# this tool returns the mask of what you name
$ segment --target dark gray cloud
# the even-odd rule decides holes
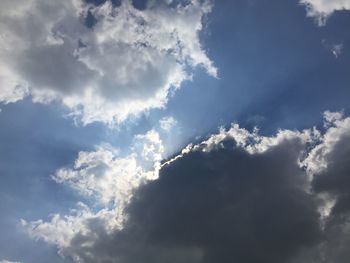
[[[269,137],[260,136],[256,130],[252,133],[233,124],[229,130],[223,130],[197,145],[189,145],[178,155],[164,163],[159,170],[159,179],[151,181],[146,181],[134,190],[130,201],[119,211],[117,206],[111,209],[103,209],[94,213],[86,207],[75,216],[71,215],[64,217],[57,215],[49,222],[38,221],[27,224],[33,236],[57,245],[61,254],[73,258],[74,262],[121,263],[210,263],[218,262],[263,263],[346,263],[350,255],[348,248],[350,244],[349,206],[350,194],[349,164],[350,144],[350,118],[343,118],[341,113],[326,112],[324,133],[315,129],[300,131],[281,130],[275,136]],[[124,220],[121,228],[116,229],[112,224],[121,219]]]
[[[312,185],[315,194],[326,194],[326,200],[333,200],[333,205],[329,212],[329,216],[325,219],[324,234],[324,239],[318,247],[313,252],[313,258],[318,260],[314,262],[335,263],[344,263],[349,262],[350,254],[349,248],[350,246],[350,160],[350,118],[343,120],[335,120],[336,127],[329,129],[325,136],[324,142],[320,146],[317,156],[326,162],[326,168],[314,174],[314,178]]]
[[[97,236],[93,247],[80,246],[91,236],[77,235],[73,241],[71,247],[79,246],[79,253],[84,262],[172,262],[176,263],[199,262],[286,262],[301,248],[311,246],[319,240],[321,232],[318,222],[317,201],[305,191],[306,175],[299,167],[297,162],[302,144],[298,138],[284,142],[260,154],[251,154],[239,146],[232,149],[218,149],[208,152],[194,151],[163,167],[160,172],[160,178],[144,185],[137,189],[131,202],[126,211],[128,218],[123,230],[112,235],[106,234],[98,220],[90,220],[90,227]]]
[[[349,160],[350,148],[350,134],[344,134],[341,139],[338,140],[333,147],[332,152],[327,157],[327,168],[316,175],[313,181],[313,187],[316,192],[328,192],[335,196],[339,199],[336,205],[333,209],[331,213],[338,214],[350,210],[350,205],[349,201],[350,197],[350,164]]]

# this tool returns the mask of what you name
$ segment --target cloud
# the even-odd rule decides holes
[[[168,263],[195,262],[201,263],[214,262],[231,262],[308,263],[312,262],[325,263],[346,263],[350,255],[347,248],[350,244],[349,233],[350,168],[349,164],[350,144],[350,118],[345,118],[342,113],[324,112],[325,126],[322,132],[314,128],[301,131],[279,130],[275,136],[261,136],[257,130],[250,132],[235,124],[228,130],[221,129],[219,133],[211,136],[201,143],[187,146],[180,154],[154,167],[157,175],[150,180],[146,175],[130,192],[122,209],[106,207],[96,212],[85,206],[66,216],[57,215],[49,221],[24,222],[32,236],[57,245],[61,254],[72,258],[77,262],[101,262],[122,263],[137,262]],[[145,145],[150,142],[157,144],[157,136],[151,131],[139,137],[145,140]],[[92,159],[86,163],[93,163],[114,159],[89,155]],[[104,161],[111,164],[108,170],[120,165],[112,161]],[[149,154],[140,154],[144,159]],[[112,188],[121,187],[113,183]]]
[[[131,147],[131,153],[125,156],[120,156],[118,150],[107,144],[98,146],[96,150],[91,152],[80,151],[73,168],[59,168],[51,178],[58,183],[64,184],[69,186],[84,196],[91,197],[101,205],[121,207],[128,202],[131,196],[131,191],[138,186],[144,180],[152,180],[158,178],[157,170],[159,170],[163,156],[164,148],[163,143],[158,134],[155,130],[151,130],[144,134],[140,134],[135,136],[133,144]]]
[[[105,204],[116,201],[123,198],[130,191],[129,186],[137,183],[139,177],[142,171],[138,165],[135,157],[131,155],[123,158],[119,158],[111,151],[108,149],[100,148],[93,152],[80,152],[75,162],[73,169],[67,168],[60,169],[51,177],[57,182],[67,184],[85,196],[92,196],[101,202]]]
[[[51,177],[55,182],[66,185],[86,198],[90,199],[96,206],[90,207],[83,202],[79,202],[76,208],[72,209],[68,215],[52,214],[49,223],[42,220],[28,222],[25,220],[21,220],[22,225],[26,227],[30,235],[37,239],[41,239],[50,244],[56,244],[59,248],[59,252],[62,256],[68,255],[79,262],[80,255],[75,255],[74,249],[70,247],[77,234],[86,234],[91,233],[90,224],[95,221],[103,225],[103,230],[111,233],[117,229],[121,229],[125,219],[123,211],[126,205],[130,200],[133,190],[145,181],[155,180],[158,176],[158,172],[160,168],[164,147],[158,133],[153,129],[144,134],[140,134],[135,136],[133,143],[130,147],[130,153],[122,157],[118,150],[107,144],[103,144],[97,147],[95,151],[87,152],[83,151],[79,153],[73,167],[65,167],[57,170]],[[91,239],[85,243],[91,244]]]
[[[300,3],[306,6],[307,11],[307,15],[315,18],[319,26],[325,25],[327,18],[335,12],[335,11],[348,10],[350,9],[350,1],[348,0],[331,0],[333,1],[327,0],[300,0]]]
[[[164,117],[161,119],[159,121],[160,128],[167,132],[170,132],[172,129],[177,123],[177,121],[171,116],[167,117]]]
[[[342,44],[334,44],[331,48],[332,54],[337,58],[341,55],[344,45]]]
[[[322,43],[325,48],[334,55],[335,58],[339,58],[343,51],[344,47],[344,43],[340,42],[341,43],[329,43],[325,40],[322,40]]]
[[[127,210],[129,219],[121,233],[117,234],[114,242],[118,245],[120,236],[127,236],[132,240],[126,241],[133,245],[133,240],[144,239],[146,246],[141,254],[148,253],[148,262],[162,262],[157,260],[159,251],[169,258],[172,254],[166,251],[172,251],[183,255],[176,262],[284,262],[301,247],[311,245],[317,240],[319,233],[317,207],[314,198],[303,190],[306,180],[297,162],[302,143],[298,138],[294,140],[285,140],[277,146],[273,146],[262,154],[251,154],[241,147],[213,149],[209,152],[199,148],[185,155],[180,159],[163,167],[159,179],[141,187],[136,193],[133,200]],[[136,262],[139,256],[126,255],[123,262]]]
[[[198,34],[203,28],[203,17],[211,11],[211,5],[209,1],[190,0],[183,4],[175,5],[171,3],[155,4],[142,11],[135,8],[129,0],[123,0],[120,6],[115,6],[109,1],[97,6],[78,0],[51,1],[37,0],[15,2],[7,0],[0,3],[0,39],[0,102],[11,103],[30,95],[34,102],[47,103],[55,100],[60,102],[69,109],[72,116],[78,118],[85,124],[97,121],[108,123],[120,122],[132,114],[136,114],[151,108],[165,107],[170,89],[178,89],[184,80],[190,79],[192,68],[200,66],[213,76],[217,76],[217,70],[206,54],[200,42]],[[94,23],[87,25],[92,18]]]
[[[326,112],[325,116],[327,125],[329,128],[322,138],[321,144],[320,144],[313,148],[305,162],[308,172],[313,174],[313,182],[312,180],[313,189],[318,193],[326,193],[333,202],[330,212],[330,220],[332,220],[340,216],[347,215],[350,210],[349,199],[350,201],[350,164],[349,160],[350,146],[350,118],[343,118],[341,113],[337,114]]]
[[[1,259],[0,263],[21,263],[17,261],[16,261],[2,260]]]
[[[320,208],[320,212],[323,213],[323,217],[324,238],[318,246],[307,253],[307,258],[296,262],[310,262],[309,258],[321,263],[343,263],[347,262],[350,256],[348,248],[350,246],[349,231],[350,208],[349,204],[350,196],[350,162],[349,158],[350,154],[350,117],[344,118],[342,113],[325,112],[325,126],[327,129],[325,133],[320,139],[320,143],[312,149],[304,162],[307,172],[313,176],[312,184],[312,188],[315,193],[322,198],[323,203]]]

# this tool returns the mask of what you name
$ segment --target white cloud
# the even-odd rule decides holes
[[[350,8],[350,1],[348,0],[300,0],[300,3],[306,6],[307,10],[307,15],[315,18],[319,26],[325,25],[327,19],[333,12],[343,10],[349,10]]]
[[[167,132],[170,132],[173,127],[177,124],[177,121],[171,116],[167,117],[164,117],[161,119],[159,121],[160,128]]]
[[[254,129],[252,133],[236,124],[232,124],[231,128],[227,130],[221,128],[218,134],[213,135],[198,145],[193,146],[193,150],[200,150],[204,152],[209,152],[216,148],[223,148],[227,147],[224,144],[226,140],[234,140],[237,146],[244,148],[248,152],[252,154],[258,153],[262,153],[273,147],[278,145],[287,140],[289,141],[296,140],[300,141],[304,145],[314,140],[320,136],[319,132],[314,129],[307,129],[302,131],[292,130],[279,130],[275,136],[262,136],[258,134],[258,130]]]
[[[319,142],[309,153],[303,164],[306,168],[311,177],[319,173],[326,169],[329,163],[334,157],[332,156],[334,149],[337,145],[339,141],[346,137],[350,135],[350,117],[344,118],[343,113],[339,112],[332,112],[326,111],[324,114],[324,125],[327,129],[324,135],[319,138]]]
[[[80,152],[75,162],[73,169],[69,169],[63,168],[58,170],[52,178],[57,182],[67,184],[83,195],[96,197],[99,201],[106,204],[109,202],[116,202],[127,196],[132,186],[136,185],[143,171],[138,165],[135,156],[129,156],[122,158],[118,158],[110,150],[101,148],[93,152]]]
[[[163,107],[166,103],[169,90],[179,88],[183,81],[190,78],[190,69],[201,65],[211,76],[217,76],[217,71],[203,49],[198,36],[203,27],[202,22],[204,16],[211,11],[211,4],[207,1],[193,0],[184,5],[155,5],[143,11],[134,8],[130,1],[124,0],[120,7],[114,7],[109,0],[100,7],[85,3],[81,0],[70,0],[56,1],[36,0],[15,2],[7,0],[0,2],[0,101],[7,103],[15,102],[30,95],[35,102],[46,103],[57,99],[71,111],[71,115],[78,118],[85,124],[97,121],[112,123],[122,121],[131,114],[137,114],[150,108]],[[98,22],[91,28],[86,27],[84,20],[89,11]]]
[[[137,135],[134,140],[134,144],[132,148],[134,152],[139,154],[141,158],[141,160],[148,162],[153,165],[154,163],[158,163],[162,160],[164,151],[164,147],[159,135],[155,130],[151,130],[146,133],[147,134]],[[148,168],[150,166],[144,165]]]
[[[82,203],[78,203],[76,209],[72,209],[69,215],[62,216],[58,214],[51,215],[50,221],[46,221],[40,220],[29,222],[22,220],[22,224],[27,230],[29,235],[35,239],[40,239],[50,244],[57,246],[59,255],[63,256],[70,256],[76,262],[81,262],[79,259],[79,255],[75,255],[74,251],[71,249],[72,244],[71,243],[74,238],[78,235],[84,234],[91,235],[90,223],[95,220],[103,224],[104,231],[108,233],[121,228],[121,223],[119,215],[120,211],[117,207],[110,209],[105,208],[96,212],[92,211],[89,207]],[[93,244],[92,240],[81,241],[79,245],[87,247]]]
[[[13,261],[5,260],[1,260],[0,263],[21,263],[18,261]]]
[[[148,180],[153,180],[157,178],[163,156],[164,147],[158,133],[154,130],[150,130],[145,134],[136,135],[132,147],[130,147],[132,151],[128,156],[119,156],[119,151],[108,144],[97,147],[96,151],[88,152],[80,152],[74,164],[73,168],[62,168],[56,171],[52,178],[56,182],[70,187],[82,195],[92,198],[102,207],[100,210],[95,211],[83,203],[78,203],[76,208],[71,210],[70,214],[63,216],[59,214],[53,214],[49,221],[40,220],[29,222],[22,220],[22,225],[27,229],[30,236],[36,239],[41,239],[50,244],[58,245],[60,255],[69,255],[79,263],[79,256],[70,251],[70,246],[73,239],[80,234],[89,234],[91,221],[98,221],[107,233],[117,229],[121,229],[125,220],[124,209],[132,196],[132,191],[142,183]],[[80,244],[84,246],[89,246],[90,239],[86,244]]]
[[[96,151],[88,152],[79,152],[78,157],[75,161],[73,168],[60,168],[52,177],[56,182],[66,184],[78,191],[82,195],[94,197],[99,202],[106,205],[110,203],[117,205],[127,202],[131,195],[131,191],[143,180],[155,179],[157,176],[156,170],[160,168],[160,163],[163,157],[164,147],[158,133],[154,130],[150,130],[145,134],[136,135],[132,146],[130,147],[132,152],[126,156],[118,156],[118,150],[109,145],[104,145],[97,147]]]

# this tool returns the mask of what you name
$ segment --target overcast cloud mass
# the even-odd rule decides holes
[[[343,263],[348,263],[350,256],[350,76],[350,38],[348,27],[350,20],[350,0],[250,0],[219,1],[209,0],[28,0],[3,0],[0,4],[0,189],[0,263]]]

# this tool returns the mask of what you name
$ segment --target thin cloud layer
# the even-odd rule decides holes
[[[348,223],[350,208],[347,201],[350,195],[349,165],[350,141],[350,118],[344,118],[341,113],[325,112],[325,132],[320,132],[314,128],[302,131],[281,130],[275,136],[267,137],[259,135],[257,129],[252,133],[234,124],[229,130],[223,130],[199,144],[187,146],[180,155],[168,160],[154,169],[160,176],[143,180],[133,190],[123,209],[103,209],[96,213],[85,207],[66,217],[58,215],[49,222],[39,221],[26,224],[32,236],[57,245],[61,255],[71,257],[77,262],[107,262],[116,263],[143,262],[177,262],[255,262],[283,263],[330,262],[345,263],[349,257]],[[74,231],[63,241],[58,239],[66,235],[70,231]],[[112,225],[119,220],[120,226]]]
[[[120,6],[114,6],[110,0],[99,6],[88,4],[80,0],[51,1],[37,0],[13,2],[5,0],[0,3],[0,29],[1,33],[0,56],[0,102],[12,103],[31,95],[33,102],[48,103],[55,100],[60,102],[70,110],[71,114],[85,124],[97,121],[111,123],[123,121],[131,114],[137,114],[148,109],[162,107],[166,104],[169,90],[179,88],[182,82],[190,78],[192,69],[197,66],[201,66],[211,75],[216,77],[217,71],[203,49],[198,36],[203,27],[203,17],[211,11],[210,1],[189,1],[184,4],[165,3],[151,6],[142,11],[135,8],[129,0],[123,0]]]
[[[350,1],[348,0],[300,0],[300,3],[306,6],[307,10],[307,15],[315,18],[319,26],[325,25],[327,18],[335,12],[335,11],[348,10],[350,9]]]

